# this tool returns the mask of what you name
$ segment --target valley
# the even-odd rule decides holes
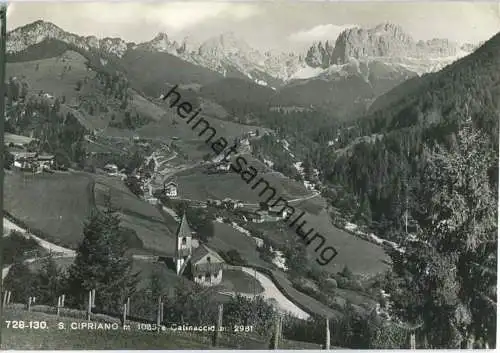
[[[496,327],[486,309],[491,304],[496,283],[496,212],[493,204],[498,198],[498,120],[500,105],[500,33],[482,43],[460,43],[444,38],[417,40],[400,25],[389,23],[343,29],[334,40],[311,42],[302,53],[266,52],[252,47],[232,32],[219,34],[194,47],[189,41],[175,41],[162,32],[149,41],[137,43],[120,38],[98,38],[69,32],[50,21],[39,20],[14,29],[7,34],[4,205],[3,238],[10,253],[1,271],[5,291],[13,291],[13,302],[6,307],[8,315],[52,318],[56,298],[67,294],[67,310],[81,311],[89,299],[95,315],[108,315],[107,321],[122,317],[123,303],[133,303],[124,319],[148,322],[213,324],[222,303],[224,323],[255,326],[255,335],[246,335],[241,344],[225,335],[219,348],[266,348],[276,334],[289,348],[325,344],[325,318],[331,326],[333,345],[344,348],[408,348],[407,338],[417,336],[417,348],[450,348],[452,340],[439,330],[430,330],[438,319],[446,327],[457,327],[455,311],[463,307],[472,320],[462,322],[461,344],[480,327]],[[227,141],[218,155],[202,133],[193,129],[165,95],[172,90],[195,111],[199,108],[206,125]],[[174,341],[182,348],[210,347],[208,336],[175,337]],[[267,201],[249,181],[258,175],[275,192]],[[324,243],[338,252],[329,261],[319,262],[318,251]],[[306,224],[324,239],[320,245],[297,230]],[[18,310],[34,292],[40,298],[33,312]],[[481,278],[480,295],[450,290],[477,283]],[[142,347],[166,343],[156,338],[147,344],[138,331],[123,335],[136,338]],[[290,208],[302,217],[297,229],[288,224]],[[495,346],[494,338],[487,332],[475,343]],[[291,207],[271,205],[272,197],[280,197]],[[235,148],[228,162],[221,158],[234,144]],[[86,336],[76,345],[90,347]],[[242,172],[241,159],[249,168]],[[442,309],[441,300],[452,309]]]

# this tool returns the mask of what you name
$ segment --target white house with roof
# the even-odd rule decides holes
[[[171,197],[177,197],[178,195],[178,185],[174,182],[167,182],[169,183],[165,183],[164,186],[163,191],[166,196]]]

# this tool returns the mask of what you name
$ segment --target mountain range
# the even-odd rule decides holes
[[[259,91],[262,98],[258,101],[273,106],[286,106],[327,110],[335,110],[339,117],[363,114],[376,98],[407,79],[438,70],[471,52],[476,48],[475,44],[460,45],[446,39],[435,39],[427,41],[416,41],[398,25],[386,23],[370,28],[348,28],[331,41],[313,43],[305,53],[281,52],[277,51],[259,52],[231,32],[214,37],[197,46],[192,46],[185,40],[180,43],[172,39],[165,33],[159,33],[150,41],[137,44],[118,38],[98,38],[94,36],[82,36],[67,32],[52,23],[39,20],[8,32],[7,51],[10,56],[18,56],[48,41],[58,41],[97,55],[103,66],[110,62],[137,77],[137,89],[154,96],[159,96],[165,84],[194,84],[202,86],[216,82],[220,93],[215,97],[211,93],[211,98],[223,105],[227,103],[227,94],[232,94],[234,79],[246,81],[237,86],[257,85],[271,89],[252,88],[253,91]],[[165,71],[168,66],[177,68],[175,73]]]

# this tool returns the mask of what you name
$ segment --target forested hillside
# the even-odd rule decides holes
[[[417,205],[414,196],[419,188],[417,178],[420,174],[424,158],[423,149],[425,145],[431,146],[438,143],[453,148],[458,128],[466,122],[486,132],[492,150],[498,151],[498,127],[500,100],[500,34],[493,37],[474,53],[437,73],[411,80],[383,96],[374,103],[371,114],[352,123],[342,124],[333,121],[329,124],[310,118],[305,121],[321,124],[315,129],[294,124],[295,119],[287,120],[288,116],[281,118],[288,123],[285,129],[290,139],[303,140],[304,136],[312,141],[308,154],[314,164],[322,173],[324,181],[330,185],[328,193],[333,205],[350,218],[370,226],[386,237],[397,238],[404,226],[404,213],[408,207],[409,215]],[[490,178],[492,183],[497,183],[498,175],[497,164],[490,167]],[[305,117],[318,114],[296,113]]]

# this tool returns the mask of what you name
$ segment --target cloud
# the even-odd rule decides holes
[[[209,1],[201,2],[197,1],[145,2],[106,2],[70,3],[61,1],[57,3],[15,3],[16,10],[9,9],[8,29],[12,29],[39,19],[51,22],[70,32],[86,35],[96,35],[97,37],[120,36],[127,40],[137,41],[146,40],[154,31],[166,31],[169,35],[188,30],[211,21],[217,21],[224,22],[245,20],[261,12],[259,4]]]
[[[230,18],[242,20],[252,16],[258,12],[258,8],[250,4],[242,3],[214,2],[190,2],[140,3],[141,2],[130,3],[96,3],[76,4],[81,8],[83,16],[99,23],[121,25],[136,23],[139,21],[150,24],[159,25],[172,32],[181,31],[199,24],[208,20]]]
[[[322,25],[318,25],[309,29],[300,31],[289,35],[289,40],[296,42],[310,42],[324,40],[335,40],[339,35],[344,30],[349,28],[358,27],[357,25],[343,25],[326,24]]]

